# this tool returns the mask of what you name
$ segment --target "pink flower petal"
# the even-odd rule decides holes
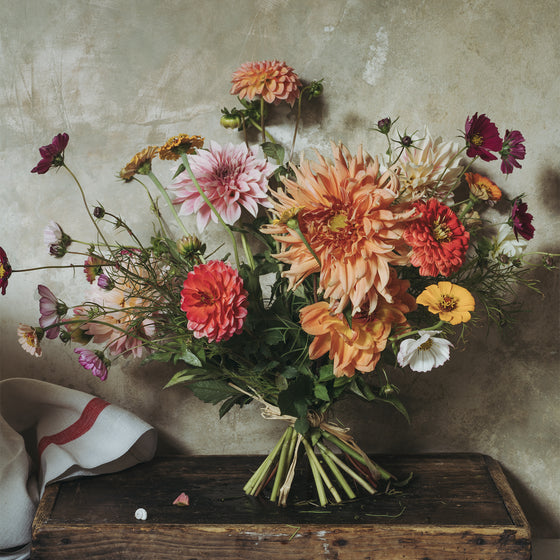
[[[173,505],[182,506],[189,506],[189,496],[183,492],[174,500]]]

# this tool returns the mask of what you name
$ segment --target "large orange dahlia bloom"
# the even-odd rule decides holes
[[[323,301],[306,306],[300,312],[301,324],[304,331],[315,337],[310,346],[309,353],[311,359],[316,359],[329,352],[329,359],[333,360],[334,375],[352,377],[356,370],[364,373],[373,371],[386,345],[391,332],[394,327],[404,330],[408,327],[405,314],[416,307],[414,298],[406,292],[409,286],[408,281],[398,280],[393,273],[390,290],[394,300],[392,304],[382,301],[372,314],[362,313],[353,317],[351,328],[342,313],[331,313],[328,302]]]
[[[389,302],[393,300],[387,287],[390,277],[390,265],[408,265],[408,248],[402,238],[407,223],[415,217],[415,209],[410,205],[402,206],[393,204],[399,193],[399,184],[396,175],[391,171],[380,174],[379,163],[360,149],[354,158],[344,146],[333,146],[334,163],[327,162],[320,154],[318,162],[305,161],[295,170],[296,180],[284,179],[285,190],[275,193],[274,210],[279,218],[261,229],[280,243],[281,252],[275,255],[278,260],[292,266],[282,274],[288,278],[290,289],[296,288],[309,274],[320,272],[319,290],[330,302],[333,313],[341,313],[350,302],[353,316],[362,311],[369,314],[377,307],[379,295]],[[301,233],[311,248],[311,252],[288,218],[295,215]]]
[[[297,75],[290,66],[287,66],[285,62],[275,61],[248,62],[244,64],[232,74],[232,87],[230,93],[242,99],[247,98],[250,102],[257,96],[262,97],[266,102],[278,105],[281,101],[285,101],[292,106],[300,94],[301,83]]]
[[[453,211],[433,197],[426,202],[419,202],[414,205],[420,214],[419,218],[409,225],[404,234],[404,240],[412,247],[411,264],[419,268],[420,275],[435,277],[439,275],[448,276],[459,269],[464,264],[470,236]]]

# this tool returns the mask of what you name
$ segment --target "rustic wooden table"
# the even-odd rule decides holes
[[[416,456],[377,456],[376,460],[395,474],[405,477],[410,471],[415,474],[407,486],[388,494],[381,494],[326,508],[315,507],[305,471],[300,472],[294,490],[294,500],[302,503],[281,509],[262,497],[254,498],[244,495],[242,486],[263,457],[230,456],[164,457],[119,473],[54,484],[48,488],[42,500],[34,523],[32,560],[62,559],[199,560],[213,559],[234,560],[313,560],[321,558],[344,560],[529,560],[531,553],[530,531],[525,517],[498,463],[489,457],[477,454],[433,454]],[[190,496],[189,507],[172,506],[172,502],[182,491]],[[134,513],[139,506],[147,509],[147,521],[135,520]]]

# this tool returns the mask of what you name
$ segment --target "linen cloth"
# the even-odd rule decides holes
[[[0,560],[25,560],[30,554],[32,521],[41,496],[47,484],[60,480],[119,471],[152,458],[156,450],[157,435],[154,428],[126,410],[86,393],[33,379],[11,378],[0,382]]]

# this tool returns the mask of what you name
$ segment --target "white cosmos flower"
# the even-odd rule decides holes
[[[521,257],[527,246],[527,241],[521,237],[516,239],[515,234],[511,226],[507,224],[502,224],[499,228],[496,237],[493,241],[492,249],[490,251],[490,257],[501,262],[503,255],[509,258],[505,259],[506,265],[511,259],[515,259]]]
[[[450,353],[451,342],[446,339],[435,336],[441,333],[438,331],[423,330],[425,331],[419,331],[420,338],[416,339],[412,338],[406,339],[402,341],[397,358],[399,364],[402,368],[407,365],[414,371],[425,372],[442,365],[449,359]]]

